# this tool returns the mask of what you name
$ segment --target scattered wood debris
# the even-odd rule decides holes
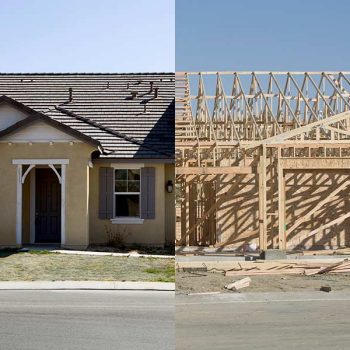
[[[244,278],[229,284],[225,286],[226,289],[233,290],[238,290],[244,288],[249,287],[250,283],[252,282],[251,278],[247,277],[245,278]]]
[[[306,263],[305,262],[301,263],[287,262],[289,263],[281,262],[274,262],[272,266],[271,263],[259,263],[258,261],[245,266],[239,265],[239,267],[231,269],[226,271],[225,276],[237,276],[274,275],[297,274],[305,275],[310,276],[319,274],[332,273],[350,273],[350,261],[347,259],[336,263],[332,263],[328,261],[322,262],[319,261],[315,262],[311,261]]]

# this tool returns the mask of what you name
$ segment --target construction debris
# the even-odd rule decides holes
[[[250,283],[252,282],[251,278],[247,277],[242,279],[241,279],[225,286],[226,289],[233,290],[238,290],[244,288],[249,287]]]
[[[350,273],[350,263],[348,259],[344,260],[336,263],[324,262],[315,262],[311,261],[306,263],[293,263],[277,262],[273,265],[265,263],[261,263],[255,262],[255,266],[252,264],[243,266],[240,264],[238,268],[231,269],[226,271],[225,276],[238,276],[242,275],[246,276],[263,275],[273,275],[296,274],[306,275],[308,276],[327,273]]]

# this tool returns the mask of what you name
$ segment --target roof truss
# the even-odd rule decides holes
[[[234,144],[243,144],[270,139],[279,135],[287,135],[285,133],[345,112],[350,111],[350,72],[344,72],[198,72],[177,73],[177,79],[182,82],[183,89],[177,81],[177,109],[187,105],[185,118],[181,113],[182,124],[181,129],[177,127],[177,140],[197,143],[214,142],[230,142]],[[328,127],[320,127],[320,138],[332,140],[332,132],[338,134],[343,138],[347,136],[348,128],[341,119],[335,126],[328,123]],[[190,91],[198,91],[194,96]],[[337,131],[329,128],[336,127]],[[184,121],[188,122],[184,128]]]

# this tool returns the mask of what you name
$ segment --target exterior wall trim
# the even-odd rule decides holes
[[[63,165],[68,165],[69,163],[69,159],[13,159],[12,164],[17,165]]]
[[[112,219],[110,219],[110,220],[112,224],[143,224],[145,220],[138,217],[116,217]]]

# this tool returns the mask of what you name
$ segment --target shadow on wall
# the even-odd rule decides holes
[[[350,212],[350,201],[347,187],[331,198],[316,212],[308,218],[308,213],[342,184],[350,180],[350,170],[331,170],[314,172],[298,169],[298,171],[286,171],[286,230],[290,229],[300,218],[304,218],[303,222],[287,236],[287,249],[303,249],[350,246],[350,218],[328,227],[328,224]],[[242,250],[248,244],[254,242],[258,243],[259,234],[258,179],[257,175],[246,175],[240,181],[238,176],[222,175],[215,180],[204,182],[207,186],[211,184],[215,191],[209,195],[211,201],[208,205],[208,193],[200,188],[199,184],[194,183],[189,186],[189,219],[189,227],[194,226],[199,212],[203,215],[213,203],[220,202],[219,208],[203,223],[196,228],[189,239],[191,245],[214,245],[220,248],[220,244],[228,245],[237,250]],[[278,198],[277,173],[271,164],[268,168],[268,179],[267,183],[268,193],[267,210],[269,214],[267,220],[268,248],[277,248],[278,242]],[[226,195],[235,182],[239,185],[232,194]],[[177,238],[180,238],[181,230],[177,230]],[[196,197],[200,198],[195,203]]]
[[[336,195],[329,199],[322,207],[309,217],[308,213],[320,203],[324,199],[330,196],[333,191],[338,188],[344,183],[350,181],[350,172],[347,170],[328,170],[315,173],[289,171],[286,176],[286,192],[287,206],[286,210],[287,224],[287,229],[300,218],[305,218],[303,222],[294,230],[288,234],[287,242],[291,244],[290,248],[295,248],[306,249],[312,247],[322,247],[327,246],[334,247],[349,246],[350,242],[349,227],[350,219],[348,218],[341,222],[320,230],[317,229],[322,227],[336,219],[343,216],[350,211],[350,201],[348,195],[348,187],[341,191]]]

